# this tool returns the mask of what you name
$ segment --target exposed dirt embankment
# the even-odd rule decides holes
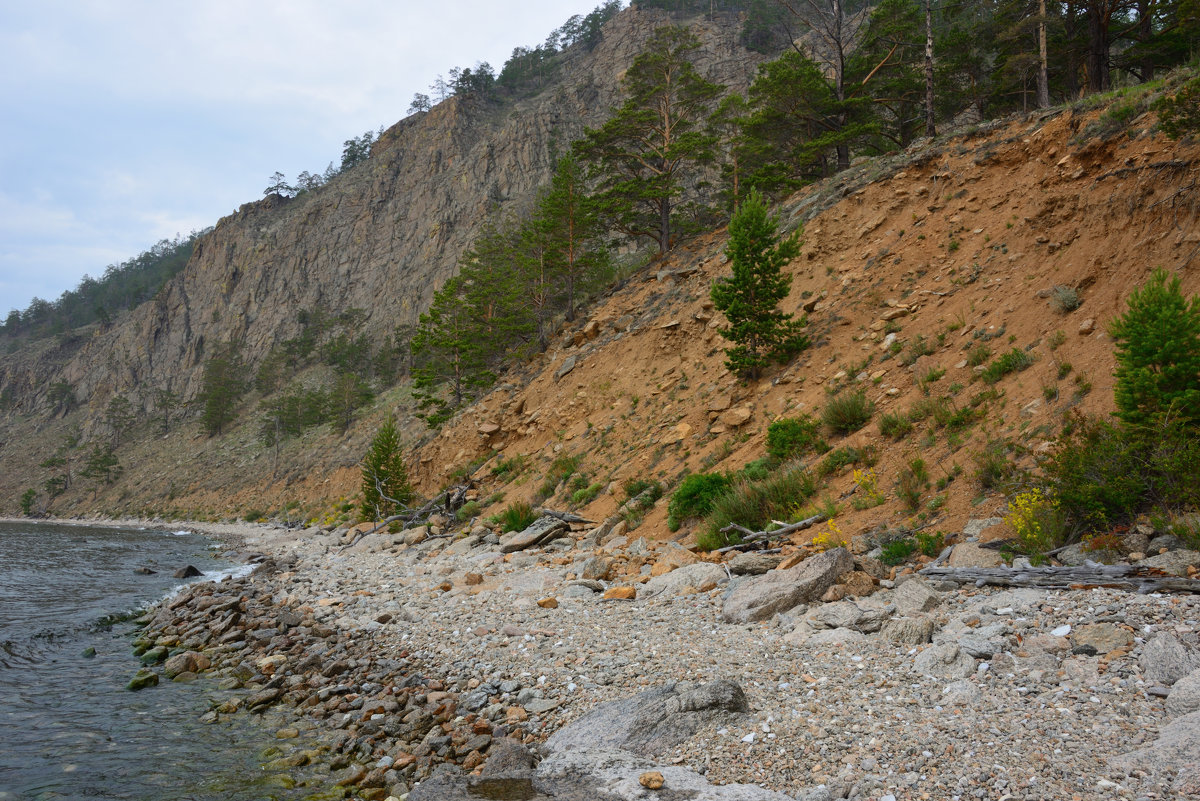
[[[916,148],[903,155],[863,165],[790,199],[779,209],[788,228],[804,223],[803,253],[788,267],[794,282],[785,310],[807,314],[814,346],[785,368],[757,383],[740,382],[723,367],[721,320],[708,299],[711,282],[726,274],[723,232],[690,243],[598,304],[578,328],[564,333],[536,366],[528,385],[513,381],[484,398],[415,455],[414,474],[427,493],[446,483],[451,471],[494,454],[475,474],[487,494],[502,490],[505,502],[534,499],[549,463],[563,456],[578,456],[575,482],[558,488],[546,505],[563,507],[577,491],[599,482],[603,491],[578,511],[601,520],[625,500],[620,484],[627,479],[656,479],[670,486],[683,472],[735,469],[764,455],[766,426],[777,417],[822,412],[832,394],[862,391],[876,406],[871,422],[850,437],[830,437],[831,447],[875,447],[877,486],[888,502],[863,511],[850,508],[846,493],[858,490],[848,468],[833,472],[822,492],[842,505],[843,532],[856,535],[890,524],[957,532],[967,518],[995,506],[973,479],[974,456],[988,440],[1003,438],[1029,454],[1048,447],[1068,409],[1111,410],[1113,349],[1105,330],[1129,292],[1159,265],[1178,272],[1189,295],[1200,291],[1195,265],[1200,263],[1200,147],[1170,142],[1150,132],[1151,118],[1103,139],[1095,134],[1099,114],[1062,111],[1014,121]],[[915,509],[895,498],[900,470],[914,458],[923,458],[930,476]],[[1000,355],[1016,348],[1032,357],[1033,365],[988,384],[979,374]],[[883,436],[880,420],[925,405],[928,415],[903,436]],[[666,536],[664,502],[643,523],[654,536]],[[493,477],[496,464],[524,455],[522,469]],[[943,411],[971,410],[945,426]]]

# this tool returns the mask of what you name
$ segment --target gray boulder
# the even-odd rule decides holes
[[[1166,710],[1168,717],[1174,718],[1183,716],[1200,710],[1200,668],[1177,681],[1172,687],[1166,699]]]
[[[1149,681],[1169,686],[1185,676],[1200,668],[1200,656],[1189,649],[1174,635],[1164,632],[1160,632],[1143,647],[1139,664],[1145,676]]]
[[[722,609],[722,618],[729,623],[745,623],[768,619],[777,613],[786,611],[800,604],[816,600],[843,575],[853,569],[853,560],[846,548],[837,548],[811,557],[792,568],[785,570],[774,570],[762,576],[746,581],[734,589],[727,598]]]
[[[777,567],[782,561],[782,556],[778,554],[767,554],[755,552],[748,552],[739,554],[729,562],[729,570],[736,575],[761,575]]]
[[[1160,729],[1158,740],[1146,747],[1109,759],[1109,764],[1118,770],[1127,771],[1140,770],[1155,777],[1169,771],[1175,774],[1173,789],[1177,798],[1194,797],[1195,792],[1200,789],[1200,764],[1195,756],[1200,753],[1200,712],[1193,712],[1173,720]]]
[[[512,553],[529,548],[556,538],[560,534],[568,529],[567,523],[554,517],[547,515],[538,519],[524,530],[507,535],[500,540],[500,549],[502,553]]]
[[[626,698],[600,704],[585,715],[552,735],[546,743],[546,749],[553,752],[575,749],[622,749],[649,757],[664,752],[692,737],[700,728],[710,722],[726,720],[749,709],[747,700],[739,685],[729,680],[718,680],[707,684],[697,686],[673,683]]]
[[[935,678],[954,679],[965,678],[974,674],[976,665],[974,658],[959,648],[958,643],[944,643],[927,648],[914,657],[913,672]]]
[[[687,588],[698,588],[706,582],[720,582],[727,579],[727,575],[720,565],[704,562],[698,562],[682,566],[668,573],[652,578],[638,590],[639,597],[651,597],[661,594],[669,596],[675,595]]]
[[[894,592],[893,599],[898,613],[904,615],[931,611],[941,604],[943,595],[931,589],[920,578],[912,578],[899,586]]]
[[[1184,577],[1188,576],[1188,567],[1200,566],[1200,552],[1193,550],[1174,550],[1144,559],[1138,565],[1143,566],[1155,567],[1173,575]]]
[[[889,619],[882,627],[882,633],[888,640],[900,644],[909,644],[914,645],[927,643],[931,641],[935,628],[933,620],[925,617],[906,617]]]

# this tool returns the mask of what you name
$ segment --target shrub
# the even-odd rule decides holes
[[[1013,349],[999,356],[982,371],[981,377],[987,384],[996,383],[1008,374],[1026,369],[1033,364],[1034,358],[1027,352],[1018,348]]]
[[[827,521],[826,529],[820,532],[810,541],[821,551],[831,550],[840,547],[849,547],[850,543],[848,538],[844,535],[836,524],[832,518]]]
[[[913,427],[912,423],[905,414],[897,412],[882,414],[879,424],[881,433],[885,436],[891,437],[898,440],[903,438],[909,434]]]
[[[818,491],[817,481],[799,465],[777,471],[762,481],[741,480],[733,483],[725,492],[714,498],[711,510],[706,518],[704,543],[720,542],[723,537],[719,530],[733,522],[753,530],[763,530],[773,519],[789,519]]]
[[[703,517],[711,511],[715,500],[729,489],[730,479],[724,474],[695,473],[686,477],[672,495],[668,508],[668,528],[672,531],[678,530],[683,521],[692,517]]]
[[[847,435],[862,428],[870,419],[874,412],[875,406],[873,402],[867,399],[866,394],[860,391],[836,396],[830,399],[822,413],[822,420],[833,432],[843,435]]]
[[[482,510],[482,506],[479,501],[469,501],[459,508],[455,513],[455,518],[457,522],[462,523],[466,522],[479,515],[480,511]]]
[[[582,460],[580,455],[561,455],[555,458],[545,473],[543,483],[539,489],[538,496],[540,501],[553,496],[559,484],[567,480],[574,474]]]
[[[1077,415],[1059,440],[1059,445],[1043,465],[1048,496],[1054,499],[1068,533],[1074,537],[1088,530],[1103,529],[1122,523],[1132,522],[1139,514],[1158,509],[1189,508],[1200,505],[1200,438],[1193,427],[1178,419],[1159,418],[1146,426],[1118,425],[1104,420]]]
[[[1025,553],[1039,556],[1059,546],[1063,540],[1063,526],[1057,503],[1044,495],[1040,489],[1036,488],[1015,496],[1009,505],[1009,513],[1004,520],[1016,531],[1017,539]]]
[[[918,548],[917,544],[910,538],[901,538],[887,543],[882,546],[880,560],[884,564],[890,566],[898,565],[908,559]]]
[[[810,450],[828,449],[819,434],[819,423],[806,414],[791,418],[782,418],[771,423],[767,430],[767,450],[770,455],[781,461],[797,458]]]
[[[974,367],[984,364],[991,356],[991,349],[985,344],[981,343],[974,346],[968,351],[967,360],[969,366]]]
[[[1011,458],[1012,444],[1005,439],[990,439],[981,450],[976,453],[973,458],[976,463],[976,477],[981,487],[986,490],[998,489],[1008,482],[1016,473],[1016,467]]]
[[[899,497],[910,511],[915,511],[919,508],[921,495],[929,484],[929,476],[923,460],[919,458],[915,458],[901,470],[898,480],[897,493]]]
[[[522,454],[518,454],[511,457],[499,459],[493,467],[491,471],[492,475],[502,480],[509,480],[523,473],[528,467],[528,457]]]
[[[943,548],[945,538],[943,533],[939,531],[933,533],[919,532],[914,535],[919,549],[923,555],[933,558],[938,556]]]
[[[1079,308],[1082,304],[1082,300],[1077,290],[1071,287],[1059,285],[1056,285],[1050,290],[1049,301],[1050,306],[1056,311],[1061,314],[1066,314]]]
[[[917,335],[909,344],[907,350],[899,360],[904,366],[910,366],[923,356],[932,354],[934,349],[932,345],[921,335]]]
[[[652,480],[631,478],[624,482],[622,488],[629,501],[635,501],[643,510],[648,509],[663,495],[664,490],[661,483]]]
[[[505,508],[499,515],[499,521],[504,532],[521,531],[529,527],[537,518],[529,503],[518,501]]]
[[[864,510],[883,504],[886,499],[878,488],[878,477],[874,470],[868,468],[864,470],[854,470],[853,479],[858,491],[852,501],[852,506],[857,510]]]
[[[817,468],[818,475],[823,477],[837,473],[846,466],[856,464],[874,465],[877,460],[876,452],[873,447],[869,446],[864,448],[843,447],[832,451],[821,461]]]
[[[1159,126],[1166,135],[1176,139],[1200,131],[1200,77],[1196,77],[1186,83],[1172,96],[1166,96],[1157,101],[1154,106],[1159,115]]]
[[[577,490],[571,495],[571,504],[577,507],[586,505],[595,499],[603,488],[603,484],[597,482]]]
[[[1134,291],[1129,298],[1127,311],[1111,323],[1110,332],[1115,341],[1117,365],[1114,395],[1118,417],[1127,424],[1146,424],[1156,415],[1166,412],[1177,414],[1194,424],[1200,423],[1200,296],[1185,300],[1181,291],[1179,278],[1159,268],[1144,286]]]
[[[38,492],[32,488],[28,488],[21,496],[19,501],[22,514],[27,517],[32,515]]]

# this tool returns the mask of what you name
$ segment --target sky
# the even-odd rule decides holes
[[[381,0],[45,0],[0,0],[0,319],[12,308],[24,309],[34,296],[53,301],[88,274],[94,277],[162,240],[205,228],[244,203],[259,198],[276,169],[292,179],[303,170],[321,173],[329,162],[339,163],[344,140],[403,118],[415,93],[425,92],[438,75],[485,60],[498,72],[514,47],[538,45],[571,15],[589,13],[601,0],[522,0],[518,2]]]

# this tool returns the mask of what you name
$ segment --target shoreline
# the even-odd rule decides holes
[[[451,536],[424,526],[393,534],[382,530],[348,545],[347,529],[278,529],[251,523],[235,532],[269,557],[250,577],[193,584],[155,610],[140,636],[175,652],[173,669],[198,658],[228,698],[205,718],[214,723],[232,715],[255,715],[285,746],[276,762],[314,770],[324,791],[369,799],[400,798],[429,776],[477,774],[504,741],[537,751],[548,736],[604,703],[678,680],[689,685],[729,678],[744,688],[751,710],[734,725],[710,725],[660,758],[700,771],[712,783],[751,782],[797,799],[964,797],[1069,798],[1081,788],[1169,797],[1200,775],[1151,753],[1158,733],[1169,729],[1158,671],[1162,644],[1198,653],[1200,596],[1137,595],[1101,588],[1054,591],[945,586],[909,575],[892,580],[870,577],[865,557],[825,601],[811,601],[762,623],[729,624],[720,615],[729,593],[758,579],[702,560],[674,544],[596,531],[561,532],[550,542],[505,553],[497,534],[480,525]],[[319,741],[318,749],[287,749],[287,742]]]

